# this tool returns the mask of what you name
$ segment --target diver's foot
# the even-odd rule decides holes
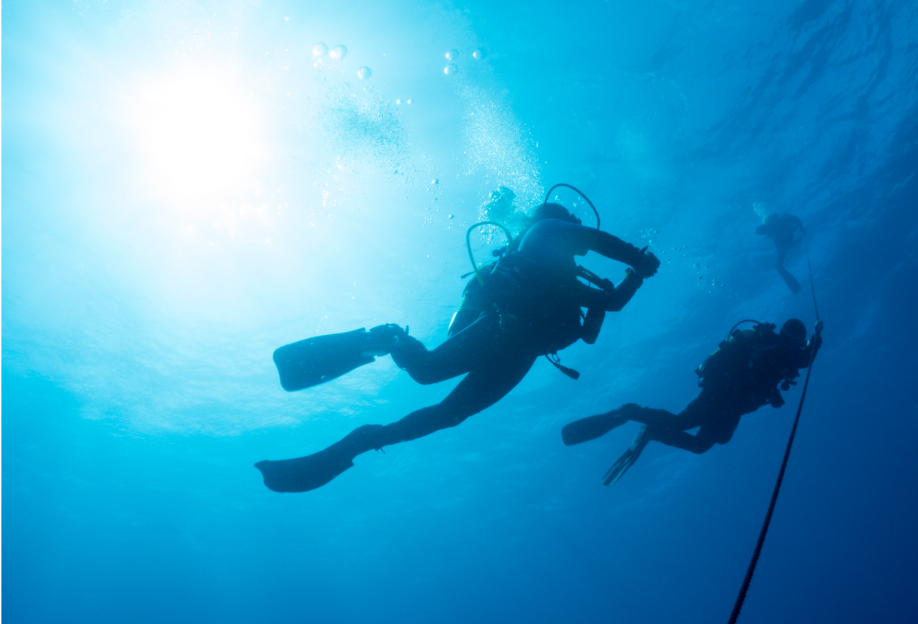
[[[375,434],[383,427],[379,425],[365,425],[357,428],[338,442],[319,452],[300,458],[277,461],[261,461],[254,465],[262,472],[265,485],[270,489],[277,492],[301,492],[313,490],[324,485],[354,465],[352,460],[358,455],[369,450],[381,448]]]
[[[407,327],[403,330],[399,325],[393,324],[385,324],[370,329],[367,333],[367,345],[362,354],[369,356],[381,356],[389,354],[396,346],[400,339],[408,336]]]

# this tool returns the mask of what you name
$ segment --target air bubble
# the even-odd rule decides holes
[[[372,71],[369,67],[363,66],[357,70],[356,74],[359,79],[367,79],[372,75]]]
[[[329,54],[330,58],[337,60],[341,60],[345,58],[348,52],[347,48],[343,45],[339,44],[331,48]]]
[[[472,54],[473,58],[477,59],[475,60],[480,60],[484,59],[487,55],[486,51],[481,48],[477,48],[479,49],[474,50]]]
[[[444,68],[444,74],[449,75],[455,74],[459,69],[458,65],[451,63]]]
[[[314,45],[312,52],[313,57],[322,57],[329,53],[328,47],[324,42],[319,42]]]
[[[433,179],[431,182],[431,184],[436,185],[438,185],[439,181],[438,179]]]
[[[445,58],[451,62],[456,61],[459,57],[458,51],[454,49],[449,49],[445,54]]]

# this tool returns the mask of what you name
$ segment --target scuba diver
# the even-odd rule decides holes
[[[776,334],[774,324],[756,322],[752,329],[732,331],[728,339],[696,369],[702,393],[677,416],[665,410],[649,408],[630,403],[606,413],[581,419],[562,427],[562,441],[568,446],[592,440],[629,421],[644,423],[631,446],[605,475],[604,484],[611,485],[618,481],[637,459],[648,442],[654,440],[698,454],[706,452],[715,444],[725,444],[730,441],[742,415],[750,413],[769,403],[775,409],[785,404],[777,385],[785,391],[794,384],[800,369],[809,367],[821,344],[822,323],[818,322],[813,338],[807,343],[807,329],[799,319],[789,319]],[[699,431],[693,436],[687,431],[697,427]]]
[[[416,381],[425,385],[467,375],[441,403],[418,410],[389,425],[365,424],[322,451],[302,458],[256,463],[268,488],[280,492],[301,492],[318,488],[349,468],[357,455],[401,442],[413,440],[456,425],[500,400],[523,379],[539,356],[553,354],[552,364],[573,378],[579,374],[560,365],[556,353],[581,339],[591,344],[595,341],[606,311],[621,311],[645,280],[655,274],[661,262],[655,256],[597,228],[586,227],[560,204],[544,203],[534,211],[525,230],[505,248],[496,262],[475,271],[476,275],[465,288],[461,304],[450,325],[448,339],[432,351],[398,325],[391,324],[340,334],[313,338],[279,348],[274,355],[284,389],[291,391],[322,383],[387,354]],[[577,266],[574,259],[591,251],[631,266],[617,287]],[[592,288],[577,279],[592,279],[601,288]]]
[[[802,223],[798,217],[785,213],[774,213],[764,217],[763,222],[756,230],[757,234],[766,236],[772,239],[778,253],[776,268],[791,291],[795,294],[799,292],[801,288],[800,284],[795,278],[784,266],[784,262],[787,252],[801,242],[796,235],[798,230],[803,236],[807,236]]]

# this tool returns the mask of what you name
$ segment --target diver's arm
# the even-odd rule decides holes
[[[824,325],[823,321],[819,321],[817,324],[815,333],[808,342],[806,346],[801,353],[799,360],[799,364],[798,368],[807,368],[814,359],[822,344],[821,332]]]
[[[605,257],[625,263],[630,266],[635,267],[643,261],[644,255],[642,251],[633,245],[622,240],[612,234],[591,228],[584,228],[588,239],[587,246],[589,250],[594,251]]]
[[[647,252],[646,248],[640,249],[610,234],[597,229],[574,226],[580,229],[579,234],[584,237],[584,241],[588,250],[597,252],[605,257],[625,263],[632,267],[640,278],[648,278],[656,274],[660,262],[653,253]]]
[[[533,238],[547,236],[554,242],[548,244],[552,246],[556,245],[566,253],[578,256],[586,255],[589,251],[594,251],[608,258],[619,261],[634,267],[644,261],[645,255],[640,249],[606,232],[593,228],[557,220],[547,220],[533,227],[528,236]],[[545,243],[532,241],[537,245]],[[522,246],[526,248],[526,241]]]
[[[615,287],[614,291],[605,291],[605,296],[603,302],[603,308],[605,311],[616,312],[621,311],[624,307],[631,299],[643,283],[643,278],[637,274],[634,269],[627,269],[625,278]]]

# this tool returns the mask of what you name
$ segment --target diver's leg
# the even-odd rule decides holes
[[[784,267],[784,263],[789,246],[776,244],[778,255],[776,262],[776,269],[781,276],[792,293],[796,294],[802,289],[797,279]]]
[[[323,450],[308,456],[290,460],[258,462],[255,466],[262,472],[266,486],[277,492],[300,492],[315,489],[327,483],[353,465],[353,459],[364,452],[400,442],[419,438],[439,430],[457,425],[470,416],[494,404],[520,382],[535,361],[535,355],[510,355],[493,359],[489,364],[470,373],[440,404],[418,410],[388,426],[366,425],[357,428],[340,441]]]
[[[686,433],[685,429],[692,429],[698,425],[693,413],[687,410],[677,415],[661,409],[641,408],[634,413],[631,419],[648,425],[648,434],[651,439],[661,442],[667,445],[685,449],[697,453],[703,453],[713,445],[713,441],[709,444],[704,440],[699,440],[693,435]]]
[[[793,294],[797,294],[801,290],[801,286],[796,278],[786,269],[782,266],[776,266],[777,270],[782,277],[786,284]]]
[[[416,338],[407,335],[400,337],[391,351],[392,358],[399,367],[407,371],[414,380],[424,385],[436,383],[464,374],[480,366],[486,366],[494,352],[506,347],[496,315],[482,315],[477,320],[461,331],[449,338],[433,350],[429,350]]]
[[[784,267],[784,262],[787,254],[788,248],[784,246],[776,244],[777,256],[776,263],[776,267],[780,272]]]
[[[536,357],[528,354],[515,357],[499,357],[485,366],[476,369],[469,373],[441,403],[415,411],[395,423],[383,427],[374,435],[378,445],[371,448],[377,448],[419,438],[443,429],[458,425],[466,419],[492,405],[502,398],[520,382],[534,363]]]
[[[715,444],[714,440],[700,435],[703,429],[698,431],[699,435],[693,435],[684,431],[672,429],[657,429],[652,432],[653,439],[667,445],[689,451],[698,454],[702,454],[711,448]]]
[[[667,427],[656,427],[653,433],[653,439],[670,446],[683,449],[700,455],[709,450],[715,444],[726,444],[731,438],[739,422],[741,414],[731,406],[729,398],[716,393],[703,390],[701,395],[693,401],[679,414],[671,418]],[[686,431],[699,426],[698,432],[694,436]]]
[[[654,408],[636,406],[635,408],[629,411],[628,418],[633,421],[643,423],[655,428],[679,428],[679,415],[674,414],[666,410]]]

